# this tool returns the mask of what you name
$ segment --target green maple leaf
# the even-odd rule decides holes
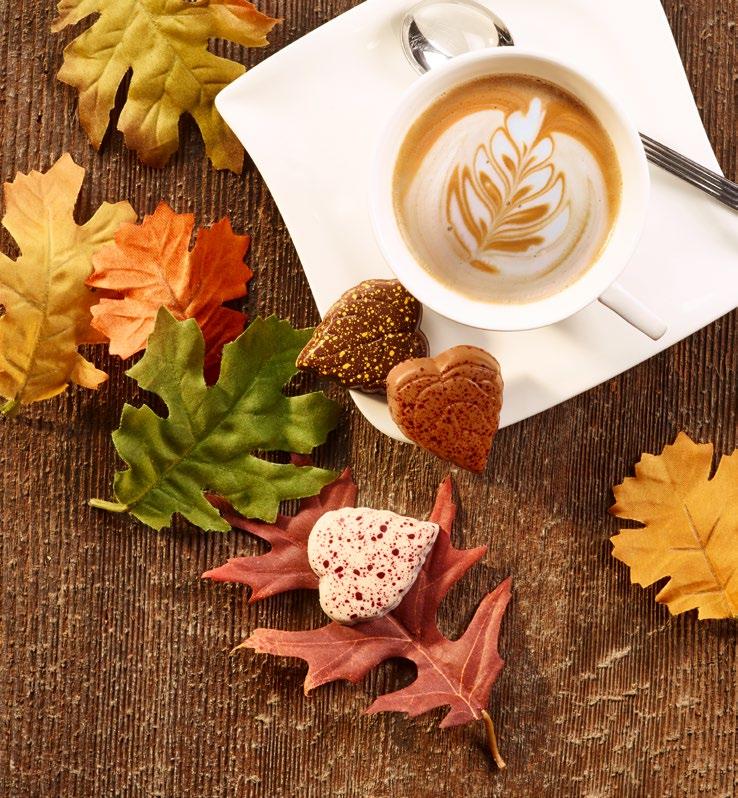
[[[281,500],[313,496],[337,477],[335,472],[317,468],[271,463],[252,455],[254,451],[282,451],[307,454],[324,441],[339,419],[340,407],[319,392],[290,398],[281,393],[284,385],[294,376],[296,357],[312,336],[312,329],[298,330],[275,317],[256,319],[238,339],[224,347],[219,381],[209,388],[203,377],[204,339],[195,319],[179,322],[165,309],[160,310],[144,356],[128,373],[143,388],[160,396],[169,408],[168,418],[161,418],[149,407],[124,406],[119,429],[113,435],[115,447],[130,468],[115,475],[114,490],[117,503],[92,500],[92,506],[116,512],[128,512],[157,531],[168,525],[177,512],[202,529],[225,531],[231,529],[205,497],[206,490],[226,498],[243,516],[275,521]]]
[[[99,149],[108,127],[117,92],[128,70],[132,70],[131,82],[118,124],[128,147],[137,151],[142,161],[149,166],[163,166],[178,147],[180,115],[187,112],[200,128],[208,155],[216,168],[241,172],[244,151],[214,107],[214,99],[219,91],[246,71],[242,64],[220,57],[208,51],[208,43],[215,39],[227,39],[246,47],[263,47],[267,45],[267,35],[278,21],[260,12],[247,0],[59,0],[59,16],[51,29],[58,31],[96,14],[98,19],[65,48],[63,65],[57,78],[79,90],[79,119],[95,148]]]

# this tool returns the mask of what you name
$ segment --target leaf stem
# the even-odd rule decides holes
[[[0,412],[7,417],[11,417],[16,414],[20,406],[20,401],[15,399],[7,401],[0,409]]]
[[[493,722],[491,717],[486,710],[482,710],[482,718],[486,728],[487,739],[490,752],[498,768],[501,770],[506,768],[506,764],[499,751]]]
[[[121,514],[127,512],[129,506],[121,504],[118,502],[111,502],[99,499],[90,499],[88,502],[89,506],[98,509],[104,510],[109,512]]]

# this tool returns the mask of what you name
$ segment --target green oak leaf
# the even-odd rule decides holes
[[[204,341],[196,320],[178,321],[162,307],[144,357],[126,373],[144,389],[161,396],[169,410],[168,418],[161,418],[149,407],[124,406],[119,429],[112,434],[116,449],[129,468],[115,475],[114,490],[117,503],[93,500],[90,505],[115,512],[128,512],[157,531],[169,525],[176,512],[204,530],[228,531],[230,527],[205,497],[206,490],[226,498],[241,515],[274,522],[281,500],[313,496],[337,477],[335,472],[312,467],[270,463],[251,454],[255,451],[281,451],[307,454],[324,441],[339,419],[340,407],[319,392],[288,398],[281,390],[297,371],[295,360],[312,335],[312,329],[298,330],[275,317],[255,320],[239,338],[224,347],[219,382],[208,388],[203,375]]]

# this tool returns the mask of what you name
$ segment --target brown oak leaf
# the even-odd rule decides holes
[[[113,243],[100,249],[93,259],[94,272],[87,280],[87,286],[106,292],[92,309],[93,327],[109,339],[111,353],[125,359],[144,349],[161,307],[166,307],[178,321],[195,318],[203,333],[206,345],[205,366],[207,377],[216,377],[224,345],[236,339],[243,331],[247,318],[243,313],[223,306],[223,302],[243,297],[253,273],[243,261],[250,244],[250,236],[235,235],[227,218],[208,228],[200,228],[192,251],[189,246],[195,222],[193,214],[176,214],[165,202],[161,202],[152,215],[146,216],[141,224],[127,223],[120,227]]]
[[[279,515],[274,524],[244,518],[233,510],[228,503],[216,497],[209,498],[215,507],[220,510],[223,518],[235,528],[244,530],[271,544],[271,551],[261,556],[232,558],[224,565],[206,572],[201,577],[219,582],[229,582],[245,584],[251,587],[250,604],[293,589],[318,589],[318,578],[313,572],[308,562],[307,551],[308,538],[314,525],[324,513],[346,507],[356,506],[357,490],[350,469],[346,469],[337,480],[323,488],[319,495],[302,500],[297,514],[293,516]]]
[[[486,547],[460,551],[452,546],[450,534],[456,511],[452,496],[452,482],[448,477],[441,485],[431,519],[442,527],[438,538],[415,583],[398,608],[382,618],[351,626],[343,626],[333,622],[319,629],[296,632],[259,628],[238,648],[252,648],[259,652],[305,659],[308,664],[305,691],[336,680],[347,680],[355,684],[383,661],[397,657],[413,661],[417,667],[417,677],[408,687],[380,697],[369,707],[368,712],[401,711],[413,717],[440,706],[451,707],[440,727],[460,725],[483,717],[492,687],[504,664],[497,647],[501,622],[511,594],[511,580],[507,579],[483,599],[465,633],[457,640],[447,639],[437,627],[436,618],[439,605],[450,589],[486,553]]]

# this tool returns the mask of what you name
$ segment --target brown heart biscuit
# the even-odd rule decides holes
[[[419,329],[422,316],[422,305],[396,280],[368,280],[347,291],[330,309],[297,359],[297,368],[336,380],[346,387],[378,394],[385,391],[387,375],[394,366],[408,359],[428,355],[428,345],[426,337]]]
[[[498,361],[484,350],[470,346],[457,346],[435,357],[409,360],[395,367],[387,377],[387,394],[391,415],[400,428],[411,440],[440,457],[472,472],[481,472],[485,468],[492,442],[498,428],[504,387]]]

